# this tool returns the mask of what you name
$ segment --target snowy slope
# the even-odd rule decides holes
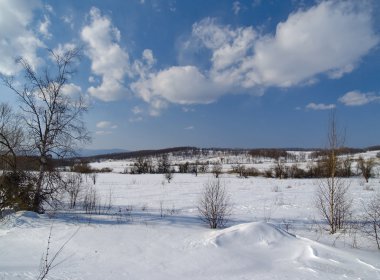
[[[380,279],[380,269],[378,257],[374,253],[337,249],[307,239],[293,236],[270,224],[263,222],[241,224],[222,230],[211,230],[195,225],[190,226],[178,223],[170,225],[160,224],[108,224],[82,224],[79,231],[67,246],[58,261],[64,261],[52,271],[50,279],[187,279]],[[0,274],[4,279],[36,279],[39,257],[42,253],[51,222],[45,218],[18,216],[16,224],[1,237]],[[79,225],[55,220],[53,229],[52,252],[74,232]]]
[[[140,175],[119,174],[132,163],[128,161],[105,161],[91,164],[96,168],[111,167],[115,173],[98,174],[95,186],[90,177],[84,180],[85,186],[95,188],[101,205],[106,205],[111,201],[111,208],[99,214],[87,214],[80,208],[38,215],[30,212],[21,212],[7,216],[0,224],[0,280],[37,279],[42,256],[46,250],[49,233],[52,227],[51,247],[49,253],[50,257],[74,234],[73,238],[67,245],[57,259],[57,266],[51,272],[48,279],[92,280],[115,279],[298,279],[380,279],[380,254],[375,248],[373,243],[356,231],[329,235],[323,220],[314,206],[316,188],[321,181],[317,179],[272,179],[257,177],[245,179],[224,173],[221,179],[229,194],[233,211],[226,229],[210,230],[198,218],[197,205],[204,184],[216,179],[210,174],[175,174],[171,183],[167,182],[162,174]],[[380,192],[380,180],[373,177],[368,184],[361,178],[346,179],[352,201],[354,216],[361,216],[363,206],[376,192]],[[269,162],[262,162],[263,166],[271,166]]]

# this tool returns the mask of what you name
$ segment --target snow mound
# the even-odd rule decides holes
[[[330,247],[308,239],[294,236],[271,224],[263,222],[255,222],[253,223],[241,224],[215,232],[208,236],[207,241],[204,245],[211,245],[231,263],[240,270],[259,275],[261,279],[271,278],[264,276],[269,270],[274,275],[280,275],[295,279],[332,279],[336,277],[341,277],[351,279],[357,279],[359,275],[364,276],[364,279],[376,279],[380,274],[380,268],[366,259],[358,259],[354,254]]]
[[[240,224],[223,230],[213,235],[209,240],[209,242],[219,247],[240,246],[252,245],[271,246],[275,246],[284,242],[288,240],[296,239],[297,238],[271,224],[263,222],[253,222],[255,223]]]
[[[34,228],[42,226],[46,224],[46,219],[45,215],[40,215],[37,213],[30,211],[18,211],[20,212],[13,213],[6,216],[2,221],[1,226],[0,224],[0,229],[7,230],[5,229],[22,228]]]

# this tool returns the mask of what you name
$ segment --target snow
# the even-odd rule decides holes
[[[59,211],[40,215],[30,212],[20,212],[8,215],[0,224],[0,279],[37,279],[41,258],[46,250],[49,233],[52,228],[50,255],[54,253],[74,234],[57,259],[58,265],[50,273],[48,279],[95,279],[254,279],[380,279],[380,256],[373,243],[356,233],[340,233],[329,235],[314,205],[314,195],[320,180],[312,179],[288,179],[284,180],[253,177],[245,179],[226,174],[222,175],[221,181],[229,192],[233,211],[226,229],[211,230],[198,218],[197,205],[204,184],[215,179],[209,174],[175,174],[171,183],[166,182],[163,175],[138,175],[120,174],[130,163],[126,161],[107,161],[93,164],[98,168],[111,166],[115,172],[99,174],[94,187],[101,199],[101,204],[106,206],[111,196],[112,208],[99,214],[85,214],[82,209]],[[360,178],[347,178],[355,216],[361,214],[361,205],[370,199],[376,191],[380,191],[379,178],[374,178],[367,184]],[[360,248],[352,248],[355,240]],[[92,181],[88,178],[86,184],[91,187]]]

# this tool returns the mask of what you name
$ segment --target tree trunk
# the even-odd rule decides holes
[[[43,183],[46,170],[46,160],[42,157],[40,161],[40,165],[38,177],[35,188],[35,190],[33,202],[33,207],[32,211],[39,213],[44,213],[42,205],[43,200],[43,196],[42,192],[43,188]]]

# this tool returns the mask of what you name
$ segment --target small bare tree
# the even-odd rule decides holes
[[[80,192],[82,191],[83,185],[82,186],[83,181],[82,174],[78,173],[71,173],[67,174],[64,180],[65,182],[65,189],[69,195],[70,201],[70,209],[72,209],[76,207],[77,200]]]
[[[360,171],[360,172],[368,184],[369,178],[373,177],[372,176],[372,172],[374,165],[375,167],[375,162],[374,158],[364,159],[362,158],[364,157],[359,157],[358,162],[358,166],[357,166]]]
[[[230,214],[231,214],[232,209],[229,196],[226,191],[225,187],[220,183],[222,182],[218,179],[214,181],[210,181],[204,185],[204,188],[199,201],[198,209],[200,216],[201,220],[209,224],[210,228],[214,229],[219,227],[223,227],[226,223]]]
[[[328,152],[324,160],[324,165],[326,169],[327,178],[321,180],[317,190],[316,199],[316,206],[321,215],[328,222],[330,233],[333,234],[338,230],[343,228],[350,214],[351,201],[348,196],[348,185],[343,179],[337,176],[337,171],[339,164],[339,160],[337,154],[338,149],[343,146],[344,140],[344,136],[338,130],[335,111],[332,111],[329,122],[328,139],[328,145],[329,147]]]
[[[171,170],[170,167],[164,175],[165,179],[169,182],[167,183],[170,183],[174,176],[173,174],[173,170]]]
[[[219,162],[218,162],[214,164],[212,168],[212,173],[214,174],[215,178],[219,178],[219,177],[222,172],[222,164]]]
[[[97,174],[98,173],[94,172],[90,174],[90,175],[91,178],[94,186],[96,183],[97,178]]]
[[[376,241],[377,247],[380,251],[380,193],[378,192],[369,202],[367,205],[363,205],[364,214],[363,217],[363,224],[360,228],[365,235],[372,240]]]

